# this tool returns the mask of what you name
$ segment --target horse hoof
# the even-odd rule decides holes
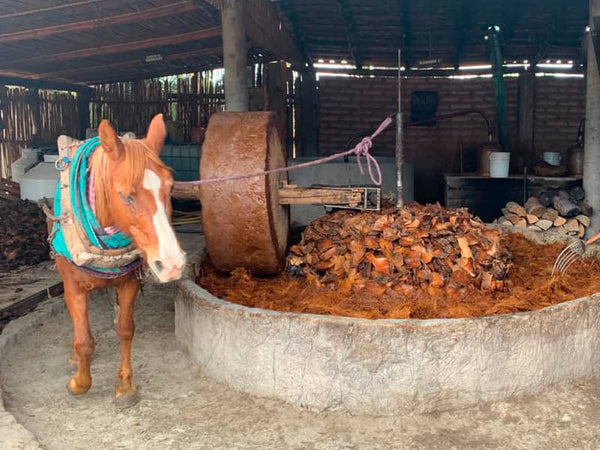
[[[70,378],[66,385],[67,390],[70,395],[76,397],[80,396],[86,393],[87,393],[91,386],[91,385],[86,388],[83,388],[78,385],[74,378]]]
[[[114,404],[117,409],[126,409],[132,407],[138,403],[140,399],[136,388],[132,388],[131,392],[121,395],[115,395]]]

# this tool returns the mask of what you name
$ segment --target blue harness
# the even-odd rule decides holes
[[[69,182],[70,188],[70,200],[73,213],[78,224],[84,232],[91,245],[100,249],[123,250],[130,246],[133,242],[130,236],[120,231],[113,234],[107,233],[96,217],[88,200],[88,178],[90,169],[89,164],[90,157],[99,145],[99,137],[94,137],[82,143],[78,148],[70,161],[62,159],[63,166],[70,166]],[[66,258],[78,268],[91,275],[102,278],[117,278],[133,271],[141,266],[142,260],[139,258],[128,264],[120,267],[108,268],[92,266],[82,266],[75,264],[66,242],[60,221],[55,221],[53,227],[50,243],[55,253]],[[60,180],[57,185],[54,203],[54,216],[61,217],[61,185]]]

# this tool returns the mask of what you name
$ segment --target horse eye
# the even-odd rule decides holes
[[[133,195],[131,194],[126,196],[122,194],[120,194],[120,196],[122,200],[125,204],[129,205],[133,204],[134,200]]]

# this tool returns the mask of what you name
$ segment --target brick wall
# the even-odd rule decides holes
[[[415,166],[415,198],[421,202],[443,201],[443,173],[460,172],[461,163],[460,150],[462,146],[463,171],[476,171],[478,162],[478,147],[487,140],[486,124],[478,114],[438,122],[434,127],[407,127],[404,136],[405,155]],[[397,80],[393,78],[321,78],[319,82],[319,150],[322,155],[344,150],[349,139],[361,131],[373,130],[386,115],[396,110],[397,94]],[[541,152],[551,149],[565,150],[576,137],[577,125],[584,108],[584,84],[582,79],[537,78],[536,90],[537,100],[535,123],[536,151]],[[494,131],[496,118],[492,78],[462,79],[434,78],[411,78],[403,80],[402,90],[403,98],[402,107],[405,121],[409,121],[411,93],[416,90],[430,90],[438,93],[438,114],[445,114],[460,109],[477,109],[482,111],[492,123]],[[512,147],[516,147],[517,129],[517,118],[518,78],[506,77],[505,82],[507,98],[506,110]],[[375,141],[373,151],[374,155],[393,155],[395,147],[395,128],[390,128]]]
[[[566,150],[576,140],[579,123],[585,114],[585,80],[581,78],[562,78],[538,77],[536,81],[536,104],[534,128],[534,143],[536,152],[539,156],[545,151],[558,151],[563,152],[563,158],[566,158]]]

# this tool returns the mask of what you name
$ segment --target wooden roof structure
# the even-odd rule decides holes
[[[329,60],[354,62],[358,65],[396,65],[398,47],[402,49],[403,64],[416,69],[424,60],[457,67],[460,62],[488,62],[488,49],[483,39],[487,26],[499,25],[502,30],[504,56],[506,60],[581,59],[581,43],[588,20],[588,0],[247,0],[246,26],[249,44],[249,61],[284,59],[300,66],[307,61]],[[41,87],[66,88],[108,82],[141,79],[221,67],[223,63],[220,16],[222,0],[0,0],[0,85],[16,81]]]
[[[290,21],[300,44],[313,60],[346,60],[360,65],[397,65],[397,49],[402,48],[403,62],[408,68],[417,68],[420,62],[439,60],[441,64],[452,67],[460,63],[489,62],[489,52],[484,37],[489,26],[497,25],[501,27],[504,60],[524,60],[561,59],[578,61],[581,57],[581,44],[589,14],[588,0],[487,0],[483,1],[465,0],[274,0]]]
[[[0,0],[0,84],[8,84],[12,81],[44,87],[69,87],[65,83],[86,85],[116,81],[124,81],[190,72],[218,67],[223,65],[219,0]],[[249,43],[249,61],[280,58],[297,61],[303,59],[296,49],[291,34],[279,27],[279,12],[268,0],[253,0],[253,7],[246,16],[246,26]]]

